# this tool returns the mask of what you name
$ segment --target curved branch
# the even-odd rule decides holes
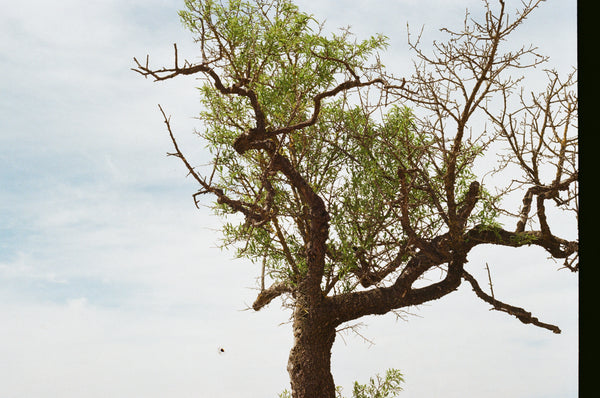
[[[472,275],[463,270],[462,278],[469,282],[477,296],[484,301],[492,305],[494,310],[505,312],[516,317],[518,319],[525,324],[531,324],[551,331],[556,334],[560,334],[561,332],[560,328],[554,325],[545,323],[540,321],[529,312],[522,308],[513,306],[500,301],[489,295],[482,290],[477,281]]]
[[[520,218],[517,224],[516,232],[523,232],[531,210],[531,205],[534,195],[538,195],[538,216],[544,229],[547,229],[549,234],[549,228],[545,220],[545,216],[543,208],[543,201],[547,199],[557,198],[559,192],[568,190],[571,184],[578,180],[578,172],[574,172],[570,177],[562,181],[557,181],[547,186],[538,185],[530,187],[527,191],[522,201],[523,205],[520,214]]]
[[[167,117],[162,107],[159,105],[160,112],[161,112],[170,137],[175,149],[175,153],[168,154],[180,158],[186,167],[190,175],[201,185],[202,189],[193,195],[197,205],[196,196],[208,193],[214,194],[217,198],[217,203],[221,204],[225,204],[235,211],[242,213],[251,224],[255,226],[261,225],[269,220],[269,212],[255,205],[232,199],[225,194],[222,189],[217,188],[206,182],[195,170],[188,161],[179,148],[178,144],[172,131],[170,123],[170,117]]]
[[[173,68],[165,68],[153,70],[149,66],[149,61],[147,56],[145,65],[143,65],[134,57],[137,68],[131,69],[145,77],[152,76],[156,81],[160,81],[170,79],[180,75],[190,75],[199,73],[203,73],[210,77],[218,91],[225,95],[230,95],[234,94],[248,98],[254,111],[257,124],[256,128],[261,131],[266,127],[266,119],[258,100],[256,93],[249,89],[242,87],[243,82],[227,87],[213,68],[208,65],[217,61],[215,60],[193,65],[186,61],[183,68],[178,66],[178,54],[177,45],[174,43],[175,60],[175,64]]]
[[[438,246],[443,243],[441,239],[436,239],[434,243],[429,243],[429,250],[422,250],[409,260],[402,272],[393,285],[385,287],[376,287],[366,291],[360,291],[337,295],[332,298],[336,315],[336,322],[342,323],[368,315],[384,314],[392,310],[419,304],[442,297],[456,289],[460,283],[460,271],[466,259],[464,256],[449,253],[443,254]],[[412,284],[425,272],[433,267],[440,265],[449,262],[448,273],[443,280],[423,288],[411,289]]]
[[[269,132],[268,136],[271,137],[282,134],[288,133],[308,127],[316,123],[321,109],[323,99],[334,96],[343,91],[349,90],[353,88],[369,86],[378,83],[385,84],[384,80],[380,78],[377,78],[366,82],[360,82],[360,80],[348,80],[329,90],[318,94],[313,98],[314,108],[313,113],[310,119],[304,121],[291,126],[288,126]]]
[[[252,306],[255,311],[258,311],[268,304],[274,299],[279,296],[285,293],[291,293],[292,291],[291,287],[288,284],[280,282],[273,285],[268,288],[261,291]]]
[[[478,245],[483,244],[491,244],[514,247],[520,247],[528,245],[535,245],[543,248],[551,254],[553,258],[567,258],[574,254],[578,253],[579,246],[577,241],[570,241],[546,234],[542,231],[532,231],[518,232],[508,231],[498,227],[493,227],[482,225],[478,225],[464,234],[465,249],[469,250]]]

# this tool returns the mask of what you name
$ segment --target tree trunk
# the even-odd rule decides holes
[[[287,369],[290,377],[293,398],[335,398],[335,384],[330,370],[331,360],[331,351],[336,333],[335,327],[327,317],[311,314],[298,307],[295,311],[293,325],[294,345],[291,350]]]

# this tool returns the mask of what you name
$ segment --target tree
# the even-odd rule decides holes
[[[166,113],[160,107],[177,156],[200,186],[193,196],[197,206],[201,195],[213,195],[215,210],[227,220],[223,228],[224,245],[236,247],[238,255],[260,263],[260,292],[252,307],[258,311],[280,295],[292,311],[294,343],[287,363],[293,397],[335,397],[335,386],[330,370],[331,349],[339,327],[364,316],[398,311],[444,297],[466,280],[480,299],[526,323],[560,333],[559,327],[541,321],[525,309],[505,303],[483,289],[466,267],[470,250],[483,244],[508,247],[539,246],[573,272],[578,270],[578,241],[559,237],[551,228],[551,220],[578,217],[578,194],[576,70],[565,77],[547,69],[548,87],[540,93],[525,93],[522,78],[513,75],[548,62],[533,46],[509,50],[508,39],[542,0],[528,0],[512,14],[503,0],[493,4],[485,1],[482,19],[466,18],[461,30],[444,29],[449,40],[435,44],[429,56],[415,39],[408,37],[417,59],[413,73],[397,79],[385,70],[377,54],[386,48],[388,39],[380,34],[358,42],[348,29],[326,36],[323,25],[288,0],[188,0],[180,16],[198,44],[200,61],[180,63],[176,44],[173,67],[153,68],[135,59],[136,71],[159,82],[182,75],[196,75],[204,80],[201,88],[203,131],[199,133],[212,153],[212,161],[205,170],[191,164],[179,147]],[[482,184],[484,172],[477,162],[490,155],[498,159],[493,185]],[[443,276],[428,284],[423,276],[434,269]],[[515,207],[509,199],[520,194],[523,202]]]
[[[378,375],[370,379],[368,384],[361,384],[355,381],[352,393],[352,398],[383,398],[394,397],[403,390],[401,385],[404,381],[403,375],[397,369],[390,369],[386,371],[385,378]],[[338,386],[336,389],[336,398],[345,398],[342,394],[342,388]],[[279,398],[291,398],[289,391],[285,390],[283,393],[279,394]]]

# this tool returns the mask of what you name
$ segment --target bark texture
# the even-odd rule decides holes
[[[324,313],[312,312],[299,306],[295,311],[293,326],[294,344],[290,352],[287,370],[290,376],[293,398],[321,397],[326,398],[335,398],[335,386],[331,370],[331,351],[336,335],[335,327],[326,318]]]

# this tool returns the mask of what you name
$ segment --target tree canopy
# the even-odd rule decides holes
[[[549,215],[561,212],[577,216],[577,121],[576,70],[566,76],[546,68],[547,88],[539,93],[526,91],[521,71],[548,63],[534,46],[506,46],[509,36],[542,1],[525,1],[511,16],[504,1],[484,2],[483,19],[466,18],[460,30],[444,29],[448,41],[434,43],[430,53],[423,50],[418,37],[409,36],[409,44],[416,57],[414,70],[396,78],[382,64],[378,55],[388,47],[388,39],[380,34],[360,41],[347,28],[329,35],[320,22],[288,0],[188,0],[180,16],[198,44],[199,60],[180,62],[176,44],[174,66],[155,69],[135,59],[137,72],[161,81],[181,75],[198,75],[203,80],[200,88],[202,129],[199,133],[213,157],[207,168],[192,166],[178,145],[167,115],[163,113],[176,152],[200,186],[193,199],[209,193],[216,198],[214,210],[225,218],[223,245],[235,247],[238,255],[260,264],[260,292],[252,307],[257,311],[282,294],[293,311],[295,342],[289,365],[294,397],[309,396],[308,390],[333,397],[328,355],[337,326],[366,315],[382,314],[437,299],[456,290],[463,280],[469,283],[479,298],[525,322],[560,333],[558,326],[542,322],[526,310],[506,303],[487,293],[465,267],[468,254],[474,247],[487,244],[511,247],[537,245],[570,270],[577,271],[578,242],[556,235]],[[487,186],[477,163],[483,159],[496,159],[494,184]],[[309,381],[305,364],[321,360],[325,381]],[[442,278],[423,286],[422,277],[432,269],[441,270]],[[521,194],[521,204],[514,209],[507,197]],[[300,363],[295,357],[313,358]]]

